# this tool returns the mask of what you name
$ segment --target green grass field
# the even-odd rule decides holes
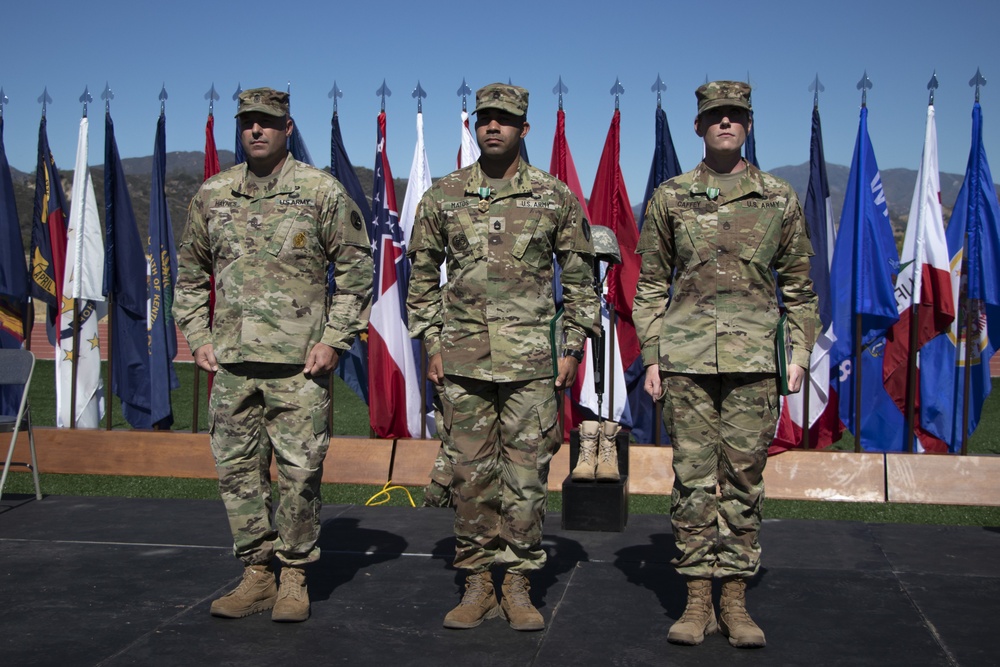
[[[1000,526],[1000,507],[767,500],[764,515],[769,519],[853,520],[886,523],[917,523],[951,525]],[[141,477],[48,474],[42,473],[43,493],[57,495],[112,496],[142,498],[181,498],[218,499],[216,482],[212,480]],[[367,406],[337,377],[334,388],[334,434],[368,436],[369,432]],[[1000,455],[1000,383],[994,379],[994,390],[985,405],[980,426],[969,442],[970,455]],[[51,380],[54,376],[54,364],[50,361],[38,361],[31,393],[32,414],[36,425],[51,426],[55,423],[54,393]],[[174,430],[190,431],[193,413],[193,364],[175,364],[180,385],[172,394],[175,419]],[[378,493],[382,487],[372,485],[323,484],[323,502],[335,504],[363,504]],[[669,510],[669,488],[664,495],[630,495],[630,514],[667,514]],[[25,494],[34,493],[30,474],[12,469],[4,494]],[[208,428],[203,376],[198,414],[199,430]],[[393,506],[409,506],[411,500],[403,490],[393,490],[386,505]],[[114,398],[112,420],[113,428],[127,428],[117,402]],[[837,450],[853,451],[854,443],[850,434],[846,432],[844,438],[834,446]],[[549,511],[561,510],[561,493],[549,493]],[[422,503],[422,490],[410,487],[410,495],[418,506]]]

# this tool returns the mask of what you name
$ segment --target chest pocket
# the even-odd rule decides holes
[[[266,213],[261,217],[275,217],[280,219],[271,237],[264,247],[266,251],[273,256],[291,260],[301,259],[315,253],[316,236],[315,221],[306,207],[297,207],[278,204],[273,206],[271,213]]]
[[[543,269],[549,267],[552,262],[552,249],[550,241],[545,235],[545,227],[542,223],[543,214],[539,211],[535,211],[525,223],[521,233],[517,237],[511,252],[514,257],[535,268]]]
[[[482,239],[476,231],[475,226],[469,213],[466,209],[461,209],[455,212],[454,219],[456,223],[453,228],[449,229],[447,254],[462,267],[466,266],[485,257]]]
[[[227,257],[237,258],[243,256],[246,252],[243,240],[237,229],[241,226],[233,221],[237,218],[235,209],[227,208],[210,208],[211,215],[209,223],[210,237],[224,239],[223,245],[228,245],[228,253],[224,247],[215,249],[216,254],[222,257]]]
[[[783,212],[779,209],[769,209],[762,212],[744,240],[741,244],[740,259],[748,263],[752,263],[764,268],[769,267],[776,252],[781,235],[776,233],[771,228],[775,221],[780,220]]]
[[[696,266],[709,260],[715,254],[710,245],[705,239],[700,225],[695,221],[689,221],[681,219],[676,219],[674,230],[675,249],[679,262],[683,266]]]

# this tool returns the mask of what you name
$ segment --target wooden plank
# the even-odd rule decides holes
[[[440,446],[440,440],[432,440],[410,439],[410,440],[397,440],[392,466],[392,472],[391,476],[393,484],[422,487],[429,483],[431,471]]]
[[[657,495],[671,495],[674,476],[672,468],[672,458],[673,448],[669,446],[659,446],[629,445],[629,493],[634,494]]]
[[[370,484],[383,485],[388,479],[392,450],[392,440],[364,438],[338,437],[332,439],[324,464],[323,482],[332,483]]]
[[[886,459],[889,502],[999,506],[1000,500],[1000,457],[990,456],[921,455],[887,454]]]
[[[845,501],[866,502],[885,502],[884,456],[880,454],[813,451],[786,451],[769,459],[764,474],[767,497],[780,499]]]

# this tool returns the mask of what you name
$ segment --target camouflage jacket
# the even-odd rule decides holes
[[[807,368],[811,349],[816,338],[817,300],[809,274],[812,248],[796,194],[789,184],[748,164],[742,178],[728,195],[708,196],[709,171],[702,162],[695,169],[663,183],[650,199],[636,252],[643,256],[633,313],[646,367],[657,362],[662,370],[689,373],[776,372],[775,333],[779,317],[775,278],[788,314],[793,363]]]
[[[597,307],[592,271],[593,253],[589,224],[575,196],[556,178],[522,162],[512,183],[493,193],[477,162],[440,179],[420,200],[408,254],[413,262],[407,302],[411,337],[424,338],[429,355],[441,352],[445,373],[501,383],[553,376],[553,353],[550,330],[556,311],[553,295],[554,254],[560,266],[565,313],[564,326],[566,348],[579,350],[593,330]],[[447,284],[440,286],[440,265],[446,260]]]
[[[238,165],[205,181],[191,202],[184,238],[180,246],[178,279],[173,312],[192,349],[212,342],[219,363],[246,362],[303,363],[310,349],[319,341],[344,351],[367,325],[373,270],[369,240],[361,214],[340,183],[329,174],[294,160],[290,154],[279,172],[263,191],[248,177],[246,164]],[[210,276],[214,274],[216,282],[214,324],[210,327],[208,312]],[[334,264],[337,292],[327,297],[327,264]]]

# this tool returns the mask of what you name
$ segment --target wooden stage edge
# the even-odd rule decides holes
[[[790,451],[771,457],[765,471],[767,497],[778,499],[1000,506],[1000,457],[798,451]],[[207,433],[85,430],[35,428],[35,436],[39,470],[44,473],[123,475],[214,479],[216,475]],[[329,483],[386,484],[425,485],[439,446],[437,440],[392,440],[351,437],[333,437],[325,463],[323,481]],[[671,448],[632,444],[630,451],[629,491],[634,494],[668,494],[672,488]],[[564,443],[550,465],[549,490],[558,491],[569,473],[569,445]],[[29,460],[27,435],[20,434],[13,460],[23,462]],[[12,466],[12,474],[26,469]]]

